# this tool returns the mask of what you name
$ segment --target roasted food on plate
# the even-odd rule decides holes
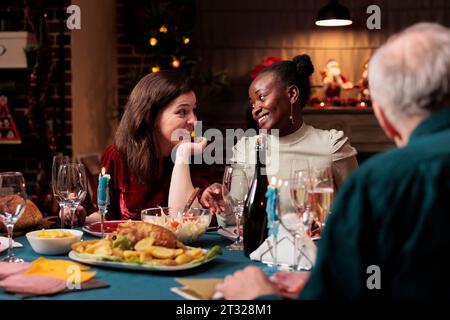
[[[171,231],[160,226],[144,222],[125,222],[118,225],[117,231],[112,235],[100,240],[91,240],[78,242],[72,245],[72,249],[77,253],[96,260],[123,262],[151,265],[176,266],[191,263],[199,263],[206,260],[209,260],[218,255],[222,254],[221,248],[216,246],[209,250],[185,246],[182,242],[178,241],[175,235]]]
[[[154,245],[166,247],[171,248],[176,248],[178,241],[176,236],[169,230],[163,227],[157,225],[144,222],[137,222],[130,221],[119,224],[116,231],[117,236],[126,236],[131,245],[134,245],[141,240],[145,238],[154,238]]]

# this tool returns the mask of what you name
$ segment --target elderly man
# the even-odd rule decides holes
[[[399,148],[374,157],[366,162],[344,185],[336,200],[319,248],[318,257],[310,278],[300,295],[301,299],[354,298],[385,298],[389,299],[450,297],[450,279],[448,275],[450,256],[450,30],[440,25],[431,23],[419,23],[392,37],[371,58],[369,66],[369,84],[376,118],[388,137],[394,141]],[[254,267],[245,269],[227,277],[218,288],[227,299],[246,299],[275,297],[279,292],[260,269]]]

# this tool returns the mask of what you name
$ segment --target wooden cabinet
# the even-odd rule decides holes
[[[332,129],[343,130],[349,138],[352,145],[361,153],[376,153],[390,149],[396,146],[386,136],[378,124],[372,108],[359,109],[354,107],[329,107],[322,109],[310,107],[306,107],[303,112],[304,121],[308,124],[321,129]]]

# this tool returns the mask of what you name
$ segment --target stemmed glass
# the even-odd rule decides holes
[[[309,200],[311,208],[312,221],[311,232],[320,235],[323,230],[327,218],[330,213],[334,195],[334,186],[331,166],[311,167],[311,173],[312,187],[309,193]]]
[[[18,262],[23,262],[23,260],[15,256],[13,246],[13,231],[14,225],[26,209],[26,198],[25,181],[23,175],[18,172],[4,172],[0,174],[0,219],[5,225],[7,229],[9,241],[8,254],[9,255],[0,261],[13,263]]]
[[[68,156],[58,155],[53,157],[52,172],[52,189],[55,200],[57,201],[60,208],[59,215],[61,222],[61,228],[64,228],[64,224],[65,216],[64,207],[65,203],[64,200],[57,191],[57,183],[58,173],[61,166],[61,165],[70,163],[70,160]]]
[[[284,228],[293,236],[294,240],[294,246],[293,257],[294,261],[292,269],[295,270],[299,270],[299,265],[300,259],[302,255],[299,255],[300,242],[305,235],[305,231],[306,229],[303,216],[304,212],[297,210],[290,198],[288,197],[289,201],[287,201],[286,197],[280,197],[280,205],[278,213],[279,217],[279,220]],[[288,180],[283,180],[279,189],[281,194],[290,194],[293,189],[292,184],[294,183],[292,179]]]
[[[74,227],[74,220],[76,216],[76,211],[80,202],[84,200],[87,190],[86,175],[84,165],[81,164],[72,163],[61,165],[58,174],[56,191],[63,200],[65,205],[69,207],[70,211],[70,215],[69,219],[63,219],[63,227],[72,228]]]
[[[249,187],[248,179],[246,173],[245,166],[237,165],[226,166],[224,173],[222,187],[222,192],[226,206],[233,210],[235,215],[237,239],[234,243],[225,248],[229,250],[243,250],[243,243],[240,234],[240,221],[243,214],[245,201],[248,193]]]

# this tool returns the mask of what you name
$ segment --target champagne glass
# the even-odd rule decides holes
[[[243,214],[245,201],[248,193],[249,187],[248,179],[244,167],[239,165],[232,165],[225,168],[222,186],[222,193],[227,207],[232,208],[234,215],[235,213],[237,240],[233,243],[225,248],[229,250],[243,250],[243,243],[240,234],[240,221]]]
[[[15,256],[13,246],[13,231],[14,225],[26,209],[26,198],[25,181],[23,175],[18,172],[4,172],[0,174],[0,219],[5,225],[7,229],[9,241],[8,254],[9,255],[0,261],[13,263],[18,262],[23,262],[23,260]]]
[[[303,225],[309,230],[311,222],[309,195],[311,188],[311,183],[312,183],[309,169],[302,170],[293,171],[291,175],[290,186],[291,201],[297,213],[302,219]]]
[[[64,200],[57,191],[57,183],[58,173],[61,166],[61,165],[70,163],[70,160],[68,156],[58,155],[53,157],[52,170],[52,189],[55,200],[57,201],[60,208],[59,212],[59,216],[61,221],[61,228],[64,228],[64,219],[65,219],[64,215],[65,215],[64,209],[65,204]]]
[[[303,255],[306,259],[307,257],[303,254],[305,247],[304,245],[300,246],[302,240],[306,235],[307,225],[305,222],[304,216],[307,211],[307,205],[302,204],[302,208],[306,209],[303,211],[297,209],[295,205],[296,201],[285,197],[281,197],[281,194],[292,194],[292,190],[296,189],[291,185],[296,183],[291,179],[287,180],[283,180],[280,185],[279,189],[280,195],[280,204],[278,213],[280,224],[294,237],[294,247],[293,256],[294,262],[292,268],[292,270],[296,271],[300,269],[300,259]],[[305,188],[308,188],[308,180],[304,179],[306,184]]]
[[[309,202],[311,207],[312,221],[311,231],[312,235],[320,235],[323,230],[327,218],[330,213],[334,195],[334,187],[331,166],[318,166],[311,168],[312,189],[309,192]]]
[[[69,219],[63,218],[63,227],[72,228],[74,227],[74,220],[76,216],[76,211],[80,202],[84,200],[87,190],[86,175],[84,165],[73,163],[61,165],[58,174],[56,191],[63,200],[65,205],[70,208],[70,215]]]

